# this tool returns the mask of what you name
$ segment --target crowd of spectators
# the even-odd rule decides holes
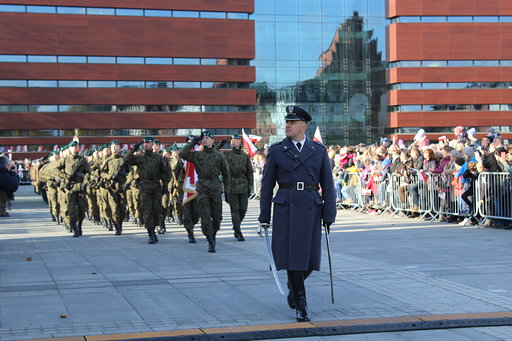
[[[475,137],[475,129],[467,130],[463,127],[455,127],[453,138],[442,137],[435,143],[431,143],[423,130],[419,130],[412,143],[407,146],[401,141],[394,143],[385,138],[381,139],[381,144],[349,146],[329,146],[328,148],[332,163],[337,199],[340,206],[353,203],[355,199],[350,191],[351,187],[351,174],[356,174],[365,181],[366,186],[361,190],[371,192],[374,178],[381,181],[393,174],[405,177],[416,176],[423,174],[437,174],[452,175],[455,180],[452,185],[459,187],[462,198],[471,211],[473,205],[475,180],[480,172],[504,172],[512,174],[512,145],[505,145],[503,139],[497,132],[490,130],[488,135],[479,140]],[[414,212],[419,209],[418,196],[418,183],[398,188],[400,199],[404,203],[409,192],[412,197],[412,208],[408,215],[412,217],[418,216]],[[440,219],[465,224],[475,224],[475,220],[469,221],[457,216],[447,216]],[[493,227],[511,228],[510,221],[503,220],[498,222],[493,221]],[[374,209],[370,208],[368,213],[377,213]]]

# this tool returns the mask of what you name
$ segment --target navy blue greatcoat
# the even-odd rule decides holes
[[[336,214],[335,194],[330,162],[326,148],[320,143],[307,139],[300,154],[289,137],[269,147],[263,174],[261,193],[259,222],[271,222],[271,210],[273,202],[272,249],[277,269],[298,270],[320,270],[322,233],[322,221],[334,223]],[[322,190],[322,196],[318,191],[312,190],[279,189],[273,198],[273,191],[276,183],[290,184],[299,182],[307,184],[319,183]],[[304,161],[308,166],[315,177],[315,181],[304,165],[299,162],[296,157]]]

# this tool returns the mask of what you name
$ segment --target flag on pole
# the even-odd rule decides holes
[[[254,134],[249,134],[248,136],[250,140],[253,144],[257,144],[262,138],[261,136],[253,135]]]
[[[54,145],[53,150],[54,151],[58,151],[59,148],[58,145]]]
[[[41,145],[39,145],[38,150],[38,152],[42,152],[43,150],[43,146]]]
[[[21,145],[17,145],[16,148],[16,152],[21,152]]]
[[[23,152],[28,152],[28,145],[24,145],[23,148]]]
[[[185,179],[183,185],[184,194],[183,199],[182,205],[184,205],[188,202],[196,198],[197,197],[196,184],[198,177],[193,163],[185,160],[183,160],[184,164],[185,172]],[[199,146],[193,146],[194,150],[198,150]]]
[[[427,182],[427,178],[425,174],[421,171],[417,169],[413,168],[412,168],[416,173],[418,177],[418,179],[422,181],[423,182]]]
[[[317,125],[313,139],[315,141],[323,144],[323,142],[321,134],[318,126]]]
[[[257,149],[254,144],[247,135],[244,130],[245,129],[242,129],[243,141],[244,148],[246,149],[249,155],[249,156],[253,157],[256,154],[257,150]]]

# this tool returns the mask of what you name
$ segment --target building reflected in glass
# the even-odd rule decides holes
[[[373,143],[384,131],[386,114],[385,55],[385,0],[255,0],[255,11],[251,18],[255,20],[256,34],[256,58],[250,64],[256,66],[256,82],[252,85],[257,91],[257,128],[252,130],[256,135],[269,136],[269,143],[279,141],[284,137],[285,115],[285,106],[292,104],[301,106],[313,116],[308,135],[312,136],[316,126],[320,127],[324,141],[329,144]]]

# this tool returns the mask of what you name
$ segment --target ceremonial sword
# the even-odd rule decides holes
[[[261,230],[264,229],[265,240],[266,240],[268,258],[270,263],[272,273],[275,281],[279,290],[282,295],[286,295],[284,290],[279,280],[279,279],[274,259],[272,251],[270,238],[268,230],[271,224],[261,223],[258,228],[257,232],[260,237],[263,237]]]
[[[333,283],[332,268],[331,255],[330,248],[329,235],[328,228],[325,224],[324,226],[325,230],[325,234],[327,250],[328,255],[329,271],[330,280],[331,298],[332,304],[334,304],[334,294]]]

